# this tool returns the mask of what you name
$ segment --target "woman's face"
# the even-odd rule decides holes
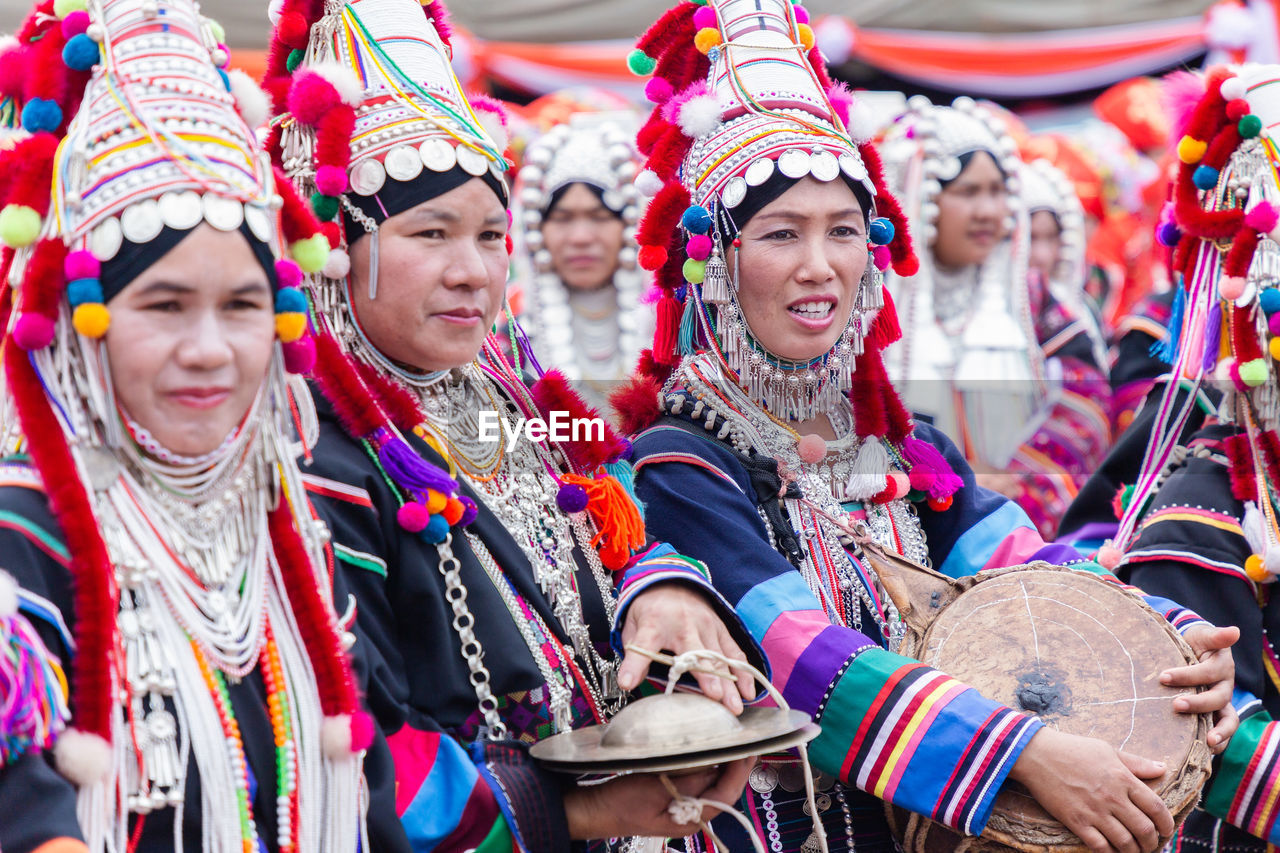
[[[849,320],[868,259],[866,222],[861,206],[849,186],[840,180],[823,183],[806,176],[757,213],[743,227],[737,261],[738,274],[737,293],[742,312],[755,338],[766,350],[782,358],[799,361],[820,357],[837,343]]]
[[[1055,215],[1050,210],[1037,210],[1030,215],[1030,240],[1028,261],[1030,269],[1037,271],[1045,281],[1049,280],[1061,257],[1061,228]]]
[[[142,273],[108,303],[112,321],[104,341],[117,400],[126,413],[171,452],[191,456],[213,451],[244,420],[266,376],[275,342],[274,297],[271,282],[244,237],[239,232],[222,232],[203,224]]]
[[[371,237],[361,237],[351,247],[350,299],[357,318],[368,339],[385,357],[419,371],[443,370],[469,363],[477,355],[502,306],[509,260],[505,244],[508,213],[493,190],[477,177],[453,189],[385,220],[379,228],[379,265],[376,297],[370,300],[368,282]]]
[[[553,270],[566,287],[575,290],[595,290],[610,282],[618,267],[618,257],[623,245],[624,222],[605,206],[597,195],[580,182],[569,186],[545,218],[542,228],[545,247],[551,255]]]
[[[933,253],[938,266],[954,269],[984,263],[1004,236],[1004,220],[1008,213],[1007,190],[1004,177],[991,155],[984,151],[977,151],[955,179],[945,186],[937,196],[938,212]]]

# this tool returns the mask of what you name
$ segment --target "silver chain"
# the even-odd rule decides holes
[[[490,674],[483,662],[483,648],[474,633],[475,620],[467,604],[467,590],[460,576],[461,565],[452,549],[452,533],[437,547],[439,558],[438,569],[445,582],[445,597],[453,612],[452,626],[460,641],[460,652],[469,669],[469,680],[477,696],[480,711],[487,727],[487,736],[492,740],[504,740],[507,736],[507,728],[498,713],[498,705],[490,686]]]

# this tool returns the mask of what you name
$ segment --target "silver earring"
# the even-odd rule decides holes
[[[379,260],[379,231],[375,229],[370,236],[371,240],[370,251],[369,288],[368,292],[370,301],[375,300],[377,291]]]

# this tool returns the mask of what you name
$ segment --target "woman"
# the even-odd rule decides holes
[[[672,796],[650,776],[584,789],[533,766],[524,748],[549,734],[608,719],[645,674],[643,660],[631,654],[619,669],[609,636],[656,650],[718,649],[739,658],[750,637],[731,638],[714,608],[729,616],[696,563],[646,540],[642,519],[622,484],[612,476],[627,445],[600,424],[594,436],[536,436],[521,425],[594,418],[555,373],[526,388],[527,351],[518,344],[519,364],[508,363],[489,331],[502,306],[508,263],[505,161],[452,76],[440,4],[424,8],[412,0],[352,0],[309,18],[306,4],[285,4],[277,29],[272,72],[285,74],[291,26],[312,37],[282,99],[292,114],[281,122],[281,157],[322,210],[326,193],[342,206],[332,231],[349,252],[349,263],[328,267],[312,284],[321,331],[315,375],[320,392],[321,437],[307,471],[312,494],[333,510],[338,568],[358,600],[358,621],[379,651],[368,701],[395,752],[400,816],[415,847],[462,851],[485,843],[534,851],[565,850],[573,840],[688,833],[665,812]],[[687,791],[734,799],[746,780],[744,764],[681,779]],[[702,688],[737,710],[750,689],[703,676]]]
[[[1115,559],[1125,549],[1119,572],[1148,590],[1196,601],[1198,609],[1220,624],[1239,626],[1241,639],[1234,649],[1240,729],[1216,764],[1199,809],[1190,816],[1179,835],[1180,850],[1265,851],[1280,841],[1275,819],[1275,748],[1280,710],[1274,647],[1280,635],[1280,612],[1272,592],[1279,561],[1274,507],[1278,457],[1274,356],[1280,349],[1270,323],[1280,305],[1272,271],[1280,252],[1274,240],[1277,154],[1270,137],[1257,131],[1275,122],[1276,110],[1264,95],[1280,76],[1280,66],[1269,65],[1238,72],[1216,67],[1205,76],[1203,97],[1189,114],[1180,117],[1179,165],[1173,193],[1177,228],[1183,232],[1174,256],[1175,270],[1185,283],[1177,298],[1186,308],[1172,330],[1175,376],[1209,381],[1224,397],[1208,417],[1184,406],[1186,394],[1166,389],[1152,433],[1156,444],[1147,456],[1112,547],[1104,550],[1104,558]],[[1190,436],[1186,423],[1198,415],[1204,426]]]
[[[286,310],[300,294],[280,281],[324,259],[311,235],[318,228],[288,187],[277,185],[237,105],[250,106],[253,94],[214,65],[227,57],[212,35],[218,29],[187,1],[100,0],[85,8],[44,2],[27,20],[6,63],[26,70],[22,118],[27,135],[5,158],[0,235],[12,250],[9,332],[4,341],[6,458],[0,500],[5,567],[17,580],[19,606],[50,651],[49,670],[66,673],[71,717],[49,757],[31,751],[0,767],[0,844],[6,851],[59,850],[355,851],[408,848],[394,814],[390,755],[358,704],[362,687],[347,657],[352,638],[335,614],[325,559],[326,527],[314,517],[295,465],[295,424],[314,424],[308,395],[286,378],[279,340],[293,340],[307,324]]]
[[[1009,495],[1031,516],[1042,536],[1050,537],[1069,502],[1110,444],[1103,366],[1082,324],[1061,308],[1052,288],[1028,287],[1028,231],[1024,193],[1027,189],[1013,141],[992,116],[968,99],[958,99],[953,108],[937,107],[918,96],[885,140],[886,160],[911,222],[926,244],[921,270],[911,277],[889,275],[885,284],[903,307],[903,338],[885,353],[890,376],[901,384],[909,408],[957,441],[985,484]]]
[[[558,367],[592,405],[604,408],[609,393],[633,371],[640,349],[652,338],[652,311],[641,300],[646,275],[636,265],[635,225],[640,214],[640,197],[632,183],[635,173],[634,118],[627,113],[600,114],[578,113],[533,141],[526,149],[515,191],[519,243],[530,253],[536,271],[528,288],[521,324],[527,329],[535,355],[546,364]]]
[[[983,830],[995,792],[1012,777],[1094,849],[1152,850],[1173,824],[1141,780],[1160,773],[1154,765],[1090,739],[1070,737],[995,703],[945,675],[894,654],[903,626],[868,566],[845,549],[859,535],[954,576],[1031,559],[1068,561],[1068,549],[1041,542],[1016,504],[978,488],[956,447],[934,429],[911,421],[884,373],[879,351],[897,335],[876,268],[894,263],[904,276],[915,271],[897,203],[885,190],[874,148],[851,140],[847,94],[827,83],[820,58],[797,47],[812,43],[802,9],[785,2],[754,4],[749,17],[737,17],[732,0],[703,7],[676,6],[641,39],[632,67],[665,73],[675,95],[639,135],[661,187],[639,229],[641,263],[657,269],[663,295],[655,346],[633,388],[615,399],[635,430],[636,487],[655,533],[706,562],[713,580],[762,644],[787,702],[814,715],[824,730],[811,748],[823,795],[818,804],[832,850],[893,850],[881,799],[924,814],[964,834]],[[770,756],[752,773],[745,803],[773,851],[815,850],[799,792],[803,772],[790,756]],[[1218,667],[1212,692],[1177,699],[1180,711],[1227,704],[1230,668],[1219,651],[1211,663],[1170,674],[1174,684],[1189,684]],[[1154,601],[1204,649],[1231,641],[1172,604]],[[689,110],[715,110],[715,120],[685,127]],[[687,63],[687,31],[706,56]],[[655,396],[666,416],[653,425]],[[1214,744],[1232,730],[1230,713]]]

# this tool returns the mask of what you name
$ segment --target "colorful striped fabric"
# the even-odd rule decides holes
[[[1280,810],[1280,726],[1264,710],[1242,720],[1216,768],[1203,804],[1205,810],[1273,844],[1280,844],[1280,829],[1276,825]]]

